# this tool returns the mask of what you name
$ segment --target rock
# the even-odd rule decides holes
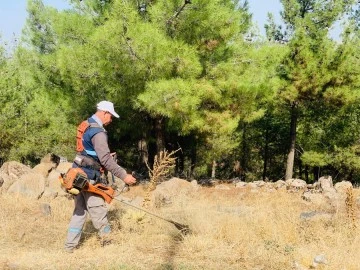
[[[286,188],[286,182],[282,180],[279,180],[274,183],[274,188],[277,189],[281,189]]]
[[[289,179],[285,181],[286,185],[288,186],[292,185],[290,184],[295,180],[293,179]]]
[[[155,207],[159,207],[162,205],[171,203],[173,198],[182,195],[187,195],[197,190],[196,189],[190,182],[179,178],[174,177],[169,180],[161,183],[162,184],[157,185],[156,189],[153,191],[151,200]]]
[[[274,190],[274,183],[270,182],[263,182],[265,183],[263,187],[268,190]]]
[[[320,177],[318,181],[322,190],[325,191],[333,190],[334,189],[333,184],[332,177],[330,176],[323,176],[325,177]]]
[[[57,166],[60,162],[61,158],[57,155],[53,153],[49,153],[45,155],[40,161],[40,163],[52,163],[54,166],[55,169]]]
[[[352,188],[353,186],[351,182],[347,181],[342,181],[337,183],[334,185],[334,189],[335,188],[337,192],[342,193],[346,193],[346,192],[348,188]]]
[[[312,267],[316,268],[319,264],[328,264],[328,262],[324,254],[319,255],[315,256],[313,260]]]
[[[252,188],[250,189],[255,189],[259,187],[255,184],[256,183],[251,182],[247,184],[247,187]]]
[[[67,196],[68,194],[62,188],[59,179],[60,173],[65,173],[72,165],[72,163],[60,163],[58,167],[54,170],[52,170],[46,180],[46,184],[49,192],[56,192],[57,194],[57,196]]]
[[[7,192],[26,196],[31,198],[38,199],[41,197],[44,192],[45,188],[45,177],[39,173],[31,172],[21,176],[20,179],[10,186]]]
[[[266,185],[266,182],[261,180],[259,181],[254,181],[253,183],[258,187],[262,187]]]
[[[31,168],[18,162],[14,161],[8,161],[10,162],[5,162],[0,169],[0,183],[1,191],[7,191],[10,186],[16,181],[24,174],[31,172]]]
[[[51,188],[47,187],[46,186],[43,194],[42,197],[46,198],[55,199],[58,195],[58,191],[55,190]]]
[[[298,190],[305,189],[307,187],[307,183],[303,180],[299,179],[289,179],[293,181],[291,181],[287,180],[286,182],[288,186],[288,189],[292,190],[296,189],[294,190]]]
[[[54,168],[52,163],[41,163],[37,165],[31,170],[34,172],[41,174],[45,177],[47,177],[52,170]]]
[[[323,195],[324,194],[318,193],[314,193],[310,191],[305,191],[302,195],[302,199],[303,199],[314,204],[318,206],[325,205],[327,204],[327,200],[326,199]]]
[[[246,182],[240,181],[236,183],[235,186],[237,188],[245,188],[247,184]]]
[[[334,188],[330,188],[332,189],[328,189],[328,190],[323,192],[324,197],[330,200],[330,201],[334,201],[339,199],[340,196],[339,196]]]
[[[332,219],[332,215],[328,213],[315,211],[311,211],[309,212],[304,212],[300,214],[300,219],[305,220],[327,220],[327,221]]]
[[[46,155],[41,159],[40,164],[37,165],[32,169],[33,171],[43,175],[45,177],[47,177],[52,170],[56,168],[57,168],[60,162],[60,157],[52,153],[50,153]]]
[[[40,206],[40,210],[43,215],[46,216],[50,216],[51,214],[51,207],[50,205],[46,203],[42,203]]]
[[[72,167],[72,163],[70,162],[62,162],[56,167],[56,171],[60,173],[65,173]]]
[[[192,186],[193,186],[195,190],[198,190],[200,187],[197,182],[196,180],[193,180],[190,182]]]

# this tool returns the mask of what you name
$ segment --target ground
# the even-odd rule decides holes
[[[115,201],[111,204],[109,214],[113,232],[113,243],[102,248],[91,222],[86,223],[80,248],[71,254],[64,253],[63,246],[68,222],[72,214],[73,200],[64,198],[32,200],[22,197],[15,197],[4,194],[0,196],[1,205],[0,222],[0,269],[190,269],[267,269],[309,269],[313,267],[315,257],[321,255],[326,259],[325,263],[317,265],[316,269],[334,269],[358,270],[360,242],[358,220],[358,203],[352,206],[356,214],[356,220],[352,220],[348,217],[346,208],[330,204],[317,205],[304,201],[301,197],[302,192],[292,192],[281,190],[236,188],[229,183],[229,190],[203,187],[193,193],[174,197],[169,205],[148,209],[156,214],[189,226],[192,232],[183,236],[173,224],[154,217]],[[136,186],[123,195],[132,198],[145,195],[144,186]],[[50,205],[51,215],[46,215],[44,205]],[[309,218],[303,218],[305,213],[317,213]],[[355,198],[359,198],[360,192],[354,189]]]

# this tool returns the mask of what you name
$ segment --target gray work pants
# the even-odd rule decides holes
[[[82,191],[77,195],[75,197],[75,208],[71,219],[69,224],[67,237],[65,245],[65,249],[71,249],[75,248],[78,244],[80,239],[83,226],[86,220],[86,214],[88,213],[90,217],[94,227],[99,231],[99,236],[105,236],[110,233],[111,229],[107,218],[107,214],[108,210],[104,200],[102,197],[92,193]]]

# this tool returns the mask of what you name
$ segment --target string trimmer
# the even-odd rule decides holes
[[[87,177],[84,171],[80,168],[70,168],[66,174],[61,174],[59,177],[61,184],[65,189],[69,193],[75,195],[79,194],[81,190],[94,193],[102,196],[107,203],[111,203],[113,199],[134,208],[144,212],[150,215],[170,223],[172,224],[185,235],[191,232],[189,226],[158,215],[143,208],[131,204],[121,199],[115,197],[115,191],[112,187],[106,186],[102,184],[96,184],[94,185],[89,182]]]

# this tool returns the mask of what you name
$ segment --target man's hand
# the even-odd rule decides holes
[[[136,179],[130,174],[127,174],[127,175],[123,180],[126,184],[131,185],[136,183]]]

